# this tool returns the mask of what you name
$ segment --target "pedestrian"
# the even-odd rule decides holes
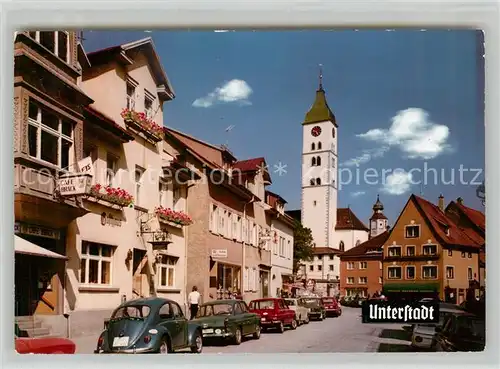
[[[190,320],[192,320],[196,317],[201,297],[200,293],[197,291],[197,287],[193,285],[192,291],[188,296],[188,302],[190,309],[191,317],[190,315]]]

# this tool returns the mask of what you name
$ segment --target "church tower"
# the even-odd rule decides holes
[[[338,127],[335,117],[327,103],[322,81],[322,73],[320,69],[319,84],[314,103],[306,115],[303,124],[302,173],[302,190],[301,221],[304,226],[311,229],[313,238],[317,247],[336,247],[333,233],[337,222],[337,167],[338,163],[337,154],[337,131]]]
[[[370,220],[370,231],[369,238],[374,237],[386,231],[388,225],[388,221],[387,217],[383,213],[384,207],[380,200],[377,194],[377,200],[373,207],[373,214]]]

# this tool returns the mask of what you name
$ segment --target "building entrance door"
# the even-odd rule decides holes
[[[147,268],[147,259],[146,250],[134,249],[133,254],[133,292],[134,298],[143,297],[149,296],[149,288]]]
[[[265,298],[269,297],[269,272],[260,270],[260,274],[261,288],[262,294],[262,298]]]

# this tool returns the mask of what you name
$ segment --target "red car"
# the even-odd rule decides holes
[[[261,326],[263,330],[276,328],[280,333],[284,332],[286,325],[292,329],[297,329],[298,323],[295,317],[295,313],[293,310],[289,309],[284,300],[280,298],[267,298],[265,299],[259,299],[251,301],[249,307],[250,312],[260,315],[261,321]]]
[[[339,303],[334,297],[323,297],[322,300],[325,307],[326,312],[326,316],[332,316],[337,317],[341,315],[342,313],[341,305]]]
[[[64,338],[57,338],[53,337],[47,338],[21,338],[15,337],[15,350],[20,354],[74,354],[76,350],[76,346],[74,342],[68,339]]]

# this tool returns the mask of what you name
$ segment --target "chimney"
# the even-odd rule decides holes
[[[458,204],[463,205],[463,198],[462,197],[458,197],[456,201]]]
[[[440,210],[444,212],[445,205],[444,201],[444,197],[441,193],[438,199],[438,206]]]

